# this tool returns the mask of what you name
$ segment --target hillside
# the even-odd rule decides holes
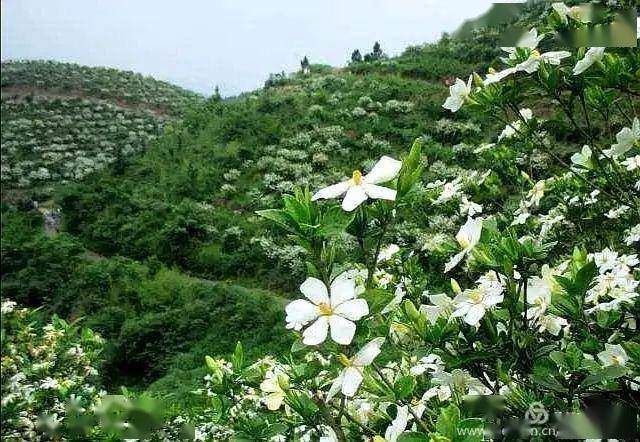
[[[7,149],[8,182],[30,190],[37,183],[63,183],[44,193],[28,191],[2,203],[2,297],[34,311],[7,309],[15,331],[32,315],[43,325],[53,314],[88,327],[106,340],[86,364],[100,368],[96,384],[114,393],[125,385],[131,398],[142,392],[167,399],[165,439],[176,440],[183,418],[193,421],[204,440],[297,440],[331,434],[341,442],[382,435],[393,441],[460,440],[457,429],[475,427],[486,417],[460,398],[467,394],[505,394],[508,416],[522,418],[533,402],[560,411],[579,409],[593,394],[637,408],[633,391],[640,377],[640,344],[635,326],[639,313],[640,125],[640,52],[634,48],[560,54],[546,40],[508,53],[498,48],[499,29],[482,29],[466,37],[444,37],[437,43],[413,46],[397,57],[371,56],[340,69],[312,63],[308,72],[270,75],[264,87],[229,100],[201,99],[151,80],[125,73],[40,62],[11,64],[13,83],[3,77],[3,184]],[[337,316],[332,286],[346,270],[353,272],[353,297],[367,305],[365,313],[343,313],[358,326],[346,344],[333,323],[325,344],[315,345],[309,338],[307,314],[291,308],[305,292],[322,318]],[[384,155],[404,161],[386,182],[395,198],[366,197],[354,211],[343,210],[339,200],[311,201],[311,194],[336,182],[360,187]],[[548,34],[563,24],[561,16],[536,4],[525,21]],[[61,224],[48,231],[34,199],[61,214]],[[355,366],[362,384],[356,398],[338,383]],[[92,333],[68,338],[94,349]],[[17,332],[8,334],[16,349],[29,341]],[[76,334],[54,317],[51,329],[64,328],[60,336]],[[39,93],[5,98],[5,86],[9,96],[24,87]],[[330,285],[331,301],[315,302],[320,295]],[[508,64],[512,68],[500,81],[490,82]],[[369,348],[369,363],[358,349]],[[310,297],[306,284],[317,284]]]
[[[55,207],[62,209],[63,233],[48,239],[40,231],[38,214],[24,214],[12,205],[3,206],[3,295],[28,305],[46,305],[66,317],[86,316],[85,323],[116,345],[108,362],[109,382],[149,382],[166,373],[177,353],[184,351],[188,358],[174,363],[181,370],[201,367],[201,360],[191,354],[224,354],[224,348],[210,340],[210,333],[193,327],[187,332],[168,326],[180,317],[192,317],[193,303],[207,293],[201,288],[184,282],[182,273],[212,280],[238,281],[250,288],[251,300],[263,288],[290,295],[304,271],[304,249],[285,244],[255,216],[255,211],[279,204],[280,196],[303,184],[315,188],[348,172],[343,164],[365,162],[381,154],[400,155],[418,134],[426,134],[433,142],[434,179],[471,173],[454,165],[470,148],[460,143],[483,132],[478,124],[462,118],[453,119],[440,105],[446,96],[449,76],[488,66],[496,51],[487,47],[488,36],[466,42],[444,41],[437,45],[410,48],[400,57],[352,65],[342,71],[314,65],[308,75],[294,74],[262,89],[230,101],[210,101],[196,111],[186,112],[180,125],[174,125],[146,151],[133,144],[142,155],[120,158],[120,168],[86,176],[82,183],[69,183],[55,192]],[[174,355],[168,359],[158,354],[141,353],[134,358],[155,363],[139,365],[124,362],[131,343],[158,339],[157,332],[171,341],[161,345]],[[229,333],[222,341],[229,352],[242,336]],[[262,318],[268,330],[283,319],[280,313]],[[86,261],[86,249],[107,259]],[[459,154],[442,147],[445,143],[459,145]],[[160,287],[163,293],[147,294],[146,286]],[[232,308],[251,309],[243,298]],[[441,57],[450,57],[450,65],[442,66]],[[48,285],[51,280],[65,281],[53,288]],[[29,224],[31,230],[16,237],[19,231]],[[38,102],[32,104],[42,113],[46,107]],[[225,296],[232,296],[236,289],[230,288]],[[40,140],[42,131],[31,135]],[[52,268],[48,262],[61,263]],[[150,309],[148,301],[158,306]]]
[[[167,122],[177,119],[190,107],[202,102],[202,97],[172,85],[133,73],[103,68],[91,68],[73,64],[39,61],[2,62],[1,98],[2,124],[3,128],[1,141],[3,198],[8,195],[7,189],[45,189],[48,185],[80,180],[86,176],[111,164],[120,162],[126,157],[144,150],[150,141],[159,135]]]

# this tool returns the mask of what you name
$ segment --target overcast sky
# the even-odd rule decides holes
[[[270,72],[298,70],[300,59],[306,54],[312,62],[343,66],[354,48],[359,48],[364,55],[378,39],[387,53],[396,55],[409,45],[435,41],[444,31],[454,31],[465,19],[474,17],[486,11],[493,1],[487,0],[2,0],[2,59],[49,59],[72,62],[93,66],[106,66],[141,72],[208,95],[217,83],[223,95],[228,96],[260,87]]]

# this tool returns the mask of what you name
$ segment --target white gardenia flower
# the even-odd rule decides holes
[[[395,178],[399,172],[402,166],[402,162],[387,156],[383,156],[374,166],[368,174],[364,175],[358,170],[354,171],[351,179],[331,186],[326,187],[320,190],[313,195],[312,200],[338,198],[344,194],[345,196],[342,202],[342,208],[346,211],[352,211],[369,198],[376,199],[395,200],[396,196],[396,190],[377,185],[388,182]]]
[[[384,438],[385,442],[396,442],[399,437],[406,429],[409,419],[409,411],[407,405],[397,407],[397,415],[386,430]]]
[[[475,203],[468,199],[466,195],[462,195],[460,205],[460,210],[459,208],[461,214],[467,214],[470,218],[478,214],[482,213],[483,208],[482,205]]]
[[[385,340],[382,336],[373,339],[361,349],[350,359],[343,355],[339,355],[338,359],[345,367],[337,378],[333,382],[327,395],[326,400],[328,402],[339,392],[348,397],[353,397],[363,380],[363,368],[371,364],[381,351],[381,347]]]
[[[571,162],[582,168],[587,169],[593,169],[593,163],[591,158],[592,156],[592,151],[588,145],[583,145],[581,152],[575,152],[571,157]]]
[[[541,54],[537,49],[534,49],[528,59],[516,65],[514,70],[517,72],[525,72],[530,74],[538,71],[542,62],[557,66],[560,65],[562,60],[571,56],[571,53],[567,51],[553,51]]]
[[[536,28],[532,28],[520,38],[514,47],[502,47],[501,49],[509,54],[509,59],[515,59],[516,55],[516,48],[522,48],[535,49],[541,41],[545,38],[545,34],[539,35]]]
[[[7,314],[12,312],[15,308],[17,304],[17,303],[13,301],[8,299],[4,299],[1,303],[1,314]]]
[[[456,236],[456,239],[463,250],[451,258],[445,265],[445,273],[448,272],[460,263],[465,256],[472,251],[474,247],[478,244],[481,235],[483,219],[481,218],[468,218],[466,223],[462,226]]]
[[[622,346],[618,344],[613,345],[605,342],[605,350],[597,354],[598,358],[604,366],[614,366],[612,365],[624,366],[628,360],[628,356],[626,352]]]
[[[640,242],[640,224],[638,224],[628,229],[625,233],[625,244],[629,246],[637,242]]]
[[[559,16],[561,20],[564,24],[568,24],[568,19],[570,18],[577,21],[580,21],[580,10],[577,6],[572,7],[568,7],[568,6],[561,2],[552,3],[552,7]]]
[[[313,324],[306,328],[303,333],[303,344],[308,345],[317,345],[325,341],[330,329],[332,340],[339,344],[346,345],[350,344],[357,328],[354,322],[367,315],[369,311],[367,301],[357,297],[356,285],[354,280],[347,271],[334,279],[329,290],[323,282],[318,279],[311,277],[307,278],[299,289],[309,301],[302,299],[296,300],[288,304],[286,308],[288,328],[292,328],[291,324],[302,327],[313,321]]]
[[[482,318],[489,309],[503,301],[504,297],[502,293],[503,289],[500,283],[496,285],[481,284],[473,289],[468,289],[454,298],[454,302],[456,305],[456,309],[453,313],[452,317],[464,317],[464,322],[473,326],[477,326]]]
[[[426,315],[428,319],[432,324],[436,323],[439,317],[451,314],[455,308],[455,304],[452,298],[443,293],[430,296],[429,299],[432,305],[422,305],[420,308],[420,312]]]
[[[410,372],[412,375],[417,376],[424,374],[426,372],[435,373],[444,370],[444,364],[442,360],[439,355],[433,354],[429,354],[419,360],[417,364],[410,368]]]
[[[393,256],[394,255],[400,251],[400,247],[395,244],[391,244],[379,251],[377,262],[379,263],[384,262],[390,260]]]
[[[500,71],[495,71],[495,69],[490,68],[488,73],[483,82],[485,86],[501,82],[504,79],[513,74],[517,72],[517,70],[514,66]]]
[[[444,184],[442,192],[439,196],[434,202],[434,204],[441,204],[450,200],[458,195],[463,187],[461,178],[456,178],[454,181],[448,182]]]
[[[466,84],[462,79],[457,78],[454,84],[449,87],[450,96],[446,100],[442,107],[451,111],[452,112],[457,112],[463,105],[468,98],[472,91],[471,87],[472,87],[473,76],[471,75],[468,80]]]
[[[390,302],[381,310],[380,314],[386,314],[392,312],[395,308],[399,306],[406,293],[402,284],[398,284],[394,292],[394,296]]]
[[[534,206],[538,206],[541,200],[545,193],[547,181],[543,179],[535,183],[533,187],[529,192],[527,196],[528,200],[527,203],[529,207]]]
[[[553,275],[551,270],[548,265],[545,264],[542,269],[542,277],[535,276],[528,279],[527,284],[527,303],[532,306],[527,311],[527,319],[537,319],[543,315],[551,304],[552,291],[554,287]]]
[[[562,329],[568,327],[568,323],[567,320],[561,317],[549,314],[540,317],[537,322],[539,327],[538,328],[539,332],[543,332],[546,331],[555,336],[558,336]]]
[[[586,71],[590,67],[595,63],[601,61],[604,56],[605,47],[591,47],[586,53],[583,59],[577,62],[575,66],[573,71],[573,75],[579,75]]]
[[[625,213],[630,209],[629,206],[623,205],[616,208],[609,210],[605,215],[607,218],[612,219],[616,219],[620,217],[620,215],[624,214]]]
[[[640,147],[640,121],[636,116],[633,121],[632,128],[624,127],[616,136],[617,143],[612,145],[612,147],[602,152],[611,157],[617,158],[625,154],[635,146]]]
[[[272,411],[279,409],[283,402],[285,397],[285,392],[281,385],[287,385],[289,380],[288,376],[282,372],[271,371],[267,373],[266,377],[260,385],[261,392],[267,393],[265,400],[268,409]]]
[[[460,369],[455,369],[450,373],[443,371],[434,374],[432,380],[432,384],[449,388],[451,390],[455,390],[458,394],[465,395],[482,395],[491,394],[491,390],[487,387],[478,379],[470,375],[467,371]]]
[[[640,169],[640,155],[636,155],[636,156],[625,159],[622,163],[626,168],[628,171],[632,171],[638,169]]]
[[[498,141],[512,137],[522,130],[522,120],[516,120],[516,121],[509,123],[501,133],[498,138]],[[524,108],[519,111],[520,115],[524,121],[529,121],[533,118],[533,114],[530,108]]]

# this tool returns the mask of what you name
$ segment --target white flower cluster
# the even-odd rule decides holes
[[[598,267],[599,273],[596,284],[593,288],[588,291],[586,301],[594,306],[587,310],[590,314],[600,310],[605,311],[616,310],[620,309],[621,305],[627,303],[631,303],[640,295],[637,291],[640,281],[635,280],[633,273],[633,269],[640,262],[636,254],[628,255],[620,255],[616,252],[608,248],[600,252],[589,255]]]

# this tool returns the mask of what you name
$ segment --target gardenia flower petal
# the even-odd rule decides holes
[[[359,206],[362,202],[366,201],[368,197],[365,191],[362,186],[351,186],[348,190],[342,203],[343,210],[350,212]]]
[[[573,70],[573,75],[579,75],[584,72],[596,62],[602,60],[606,48],[602,47],[594,47],[589,49],[582,60],[578,61]]]
[[[460,109],[471,92],[471,85],[473,77],[474,76],[470,76],[468,81],[466,84],[462,79],[457,78],[454,84],[450,88],[450,96],[448,97],[442,107],[453,112],[456,112]]]
[[[352,321],[356,321],[366,316],[369,312],[368,305],[365,299],[353,299],[342,303],[334,308],[334,313],[348,319]]]
[[[312,197],[312,201],[320,199],[326,199],[335,198],[339,197],[348,191],[351,184],[349,180],[343,182],[326,187],[322,189],[315,193]]]
[[[325,341],[328,333],[329,321],[328,316],[321,316],[310,326],[304,330],[303,335],[303,343],[306,345],[317,345]],[[355,330],[355,324],[354,326],[354,332]]]
[[[517,72],[517,70],[514,66],[514,68],[508,68],[501,71],[497,72],[488,73],[484,81],[484,85],[486,86],[491,84],[498,83],[507,77]]]
[[[357,352],[352,361],[353,365],[361,367],[367,366],[371,364],[381,351],[381,347],[386,339],[382,337],[378,337],[373,339]]]
[[[609,149],[604,153],[610,156],[616,158],[621,156],[628,152],[632,148],[636,142],[640,141],[640,120],[635,117],[631,128],[625,127],[616,135],[616,139],[617,143],[612,145],[611,149]]]
[[[477,304],[470,307],[470,308],[464,318],[464,320],[468,325],[476,326],[484,315],[486,311],[485,307],[481,304]]]
[[[395,200],[396,196],[396,190],[381,186],[370,184],[363,184],[362,187],[368,196],[369,197],[374,199]]]
[[[330,297],[331,305],[334,309],[345,301],[350,300],[356,297],[356,284],[354,279],[350,276],[349,272],[343,272],[335,278],[331,284],[330,291]]]
[[[385,432],[385,442],[396,442],[399,437],[405,430],[409,420],[408,413],[408,406],[404,405],[397,408],[397,414],[395,418]]]
[[[344,395],[348,397],[353,397],[362,382],[363,377],[359,369],[352,366],[348,367],[344,370],[344,374],[341,391]]]
[[[329,304],[330,302],[326,285],[318,279],[313,277],[308,277],[303,283],[300,287],[300,291],[311,301],[317,305],[323,303]]]
[[[363,183],[368,184],[378,184],[387,182],[393,180],[399,172],[402,166],[402,162],[394,159],[388,156],[383,156],[374,166],[370,172],[365,176],[363,178]]]
[[[351,343],[355,334],[356,328],[355,323],[341,316],[335,314],[328,317],[332,340],[341,345],[347,345]],[[326,336],[326,330],[325,332],[325,338]]]
[[[464,250],[457,254],[452,257],[445,265],[444,273],[447,273],[458,265],[466,255],[468,251]]]
[[[311,321],[319,316],[317,306],[306,300],[302,299],[298,299],[291,302],[286,306],[285,311],[287,315],[285,320],[289,323],[299,323],[303,325]]]
[[[274,392],[266,396],[266,401],[265,401],[268,409],[272,411],[278,410],[282,404],[284,400],[284,394],[281,392]]]
[[[339,375],[333,382],[328,392],[326,397],[325,402],[329,402],[337,393],[341,391],[345,373],[344,369]]]

